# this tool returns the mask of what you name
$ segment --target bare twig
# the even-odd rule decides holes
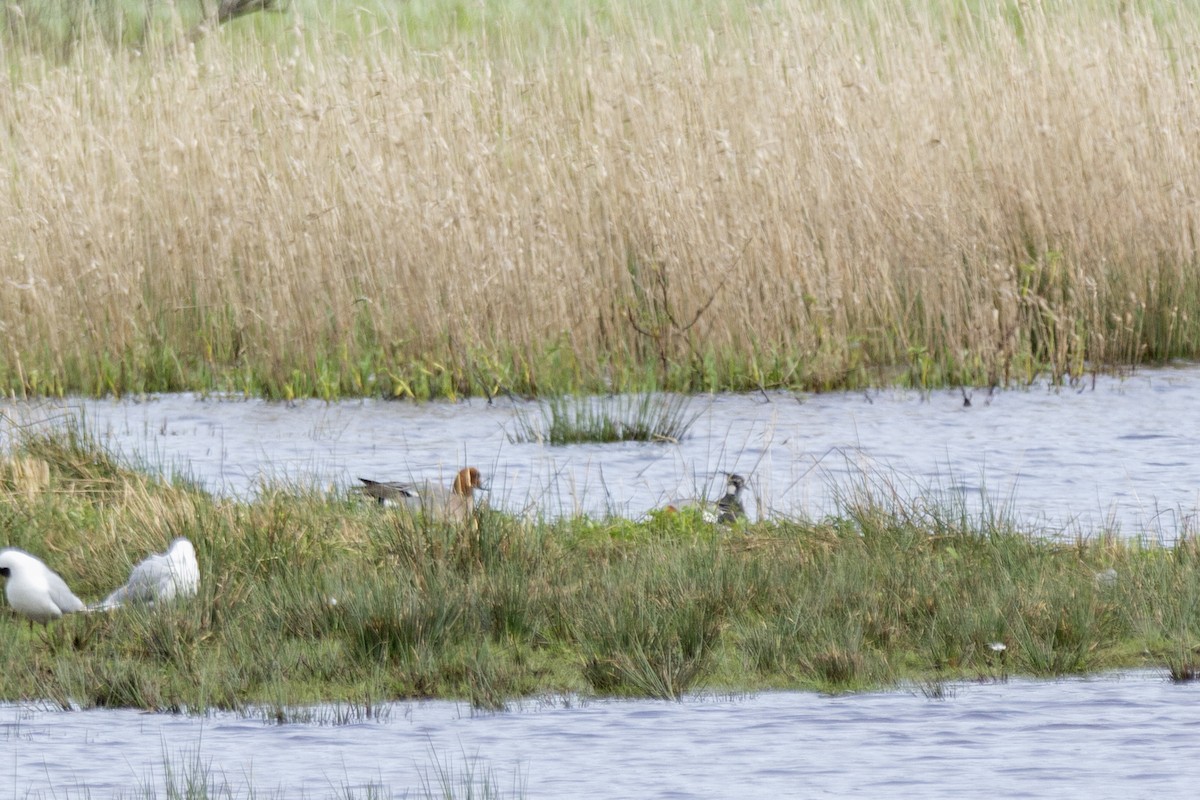
[[[665,318],[669,325],[658,324],[649,330],[639,325],[631,308],[626,308],[627,319],[636,332],[654,340],[658,347],[661,360],[666,363],[665,339],[672,334],[687,334],[697,323],[701,317],[711,306],[720,292],[735,272],[735,268],[742,259],[754,237],[749,237],[735,259],[723,270],[724,275],[705,301],[697,308],[690,322],[685,325],[680,325],[675,316],[671,305],[665,271],[660,270],[655,278],[661,297],[656,316]],[[694,353],[694,348],[689,338],[688,346]]]
[[[714,289],[705,303],[697,310],[690,323],[680,329],[680,332],[687,332],[697,323],[702,314],[706,312],[729,279],[734,273],[734,269],[742,259],[754,237],[750,236],[746,241],[742,249],[735,258],[725,270],[724,276]]]

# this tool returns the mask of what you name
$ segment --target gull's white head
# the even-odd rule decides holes
[[[6,579],[5,595],[11,607],[18,613],[32,621],[44,624],[59,618],[64,614],[83,610],[84,604],[71,591],[61,577],[51,570],[39,559],[21,550],[14,548],[0,549],[0,576]]]
[[[167,552],[174,560],[188,560],[192,562],[196,562],[196,552],[192,543],[186,537],[180,537],[173,540]]]
[[[176,596],[183,597],[191,597],[197,594],[200,578],[199,567],[194,546],[187,538],[179,537],[172,542],[167,552],[171,565],[171,585],[160,592],[161,599],[168,600]]]

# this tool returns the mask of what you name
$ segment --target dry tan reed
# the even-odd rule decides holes
[[[450,374],[455,391],[475,381],[530,389],[561,375],[592,388],[646,366],[664,383],[696,388],[777,383],[834,386],[891,378],[898,366],[917,382],[1006,380],[1048,367],[1060,374],[1100,364],[1196,355],[1200,342],[1196,231],[1200,182],[1199,21],[1183,15],[1157,27],[1150,12],[1104,12],[1080,1],[947,19],[930,10],[848,12],[844,3],[787,3],[788,11],[719,12],[679,24],[674,37],[637,34],[636,11],[623,35],[573,37],[566,22],[537,49],[491,40],[420,52],[390,38],[363,36],[349,48],[298,23],[288,37],[248,53],[211,36],[195,48],[148,56],[88,48],[63,67],[15,53],[0,78],[0,244],[0,378],[8,391],[102,391],[237,383],[315,390],[314,374],[331,370],[338,391],[404,391],[423,370]]]

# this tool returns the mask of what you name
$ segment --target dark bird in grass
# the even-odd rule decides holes
[[[715,502],[706,500],[688,499],[672,501],[665,506],[665,510],[676,512],[689,508],[698,508],[703,520],[710,523],[730,524],[745,517],[745,510],[740,498],[746,482],[741,475],[733,473],[723,473],[727,476],[726,493]]]
[[[725,524],[732,523],[738,519],[745,517],[745,510],[739,497],[745,486],[745,480],[741,475],[733,473],[726,473],[727,477],[726,493],[717,502],[717,522]]]

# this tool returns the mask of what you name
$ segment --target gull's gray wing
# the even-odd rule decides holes
[[[157,597],[158,585],[162,575],[170,575],[169,560],[165,554],[154,554],[135,565],[126,584],[113,591],[105,600],[92,606],[92,610],[108,610],[117,608],[129,602],[152,601]]]
[[[72,592],[64,580],[56,573],[46,567],[46,576],[50,599],[58,606],[63,614],[81,611],[85,608],[85,604]]]

